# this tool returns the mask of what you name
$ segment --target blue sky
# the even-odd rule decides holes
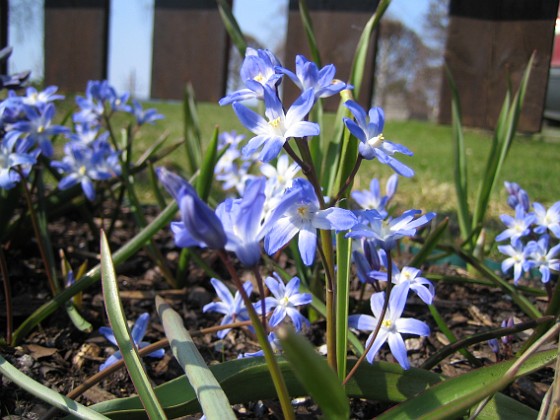
[[[120,91],[131,91],[139,98],[148,98],[150,90],[151,62],[152,58],[150,47],[153,33],[153,10],[154,0],[112,0],[109,26],[110,34],[108,79]],[[9,24],[9,43],[14,49],[9,68],[11,72],[31,70],[33,78],[39,80],[43,77],[44,57],[42,49],[43,41],[43,10],[44,0],[11,0],[9,13],[24,15],[26,24],[22,25]],[[258,40],[265,47],[274,50],[284,41],[287,24],[287,14],[288,0],[234,0],[234,13],[244,31]],[[391,18],[399,19],[418,33],[421,29],[424,15],[428,5],[428,0],[393,0],[387,12]]]

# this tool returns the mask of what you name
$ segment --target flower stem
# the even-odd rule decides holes
[[[230,275],[244,302],[256,334],[258,340],[263,350],[265,359],[268,367],[281,405],[284,418],[290,420],[295,419],[288,392],[287,387],[278,364],[275,356],[266,335],[265,330],[251,302],[242,285],[242,283],[226,252],[222,248],[218,253]]]
[[[3,280],[5,300],[6,314],[6,342],[11,344],[11,340],[13,325],[12,298],[12,297],[7,265],[5,255],[2,247],[0,244],[0,274],[2,274]]]
[[[358,155],[358,157],[350,175],[349,175],[344,184],[339,191],[334,200],[334,203],[338,202],[342,197],[345,192],[352,183],[360,167],[361,163],[363,159],[361,155]]]
[[[386,253],[387,257],[387,285],[384,303],[382,310],[378,319],[376,320],[378,321],[375,329],[372,334],[371,339],[367,347],[355,364],[344,380],[342,385],[344,385],[350,380],[357,370],[371,349],[378,335],[387,311],[388,306],[391,292],[392,288],[392,263],[391,254],[389,251]]]
[[[49,284],[53,296],[56,296],[59,291],[59,288],[52,275],[53,272],[48,257],[40,230],[36,212],[33,205],[31,194],[27,186],[25,179],[24,174],[20,172],[22,180],[21,184],[29,211],[40,254],[42,259]]]
[[[265,333],[268,333],[267,323],[266,316],[266,307],[265,296],[264,283],[261,275],[257,267],[253,267],[253,272],[255,276],[257,285],[261,299],[261,314],[262,324],[265,330]]]

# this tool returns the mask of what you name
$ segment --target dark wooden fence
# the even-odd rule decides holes
[[[506,91],[508,76],[516,87],[530,55],[536,50],[537,56],[519,128],[532,133],[540,129],[547,84],[551,50],[559,0],[451,0],[446,62],[453,74],[462,99],[463,123],[467,126],[493,128]],[[152,98],[177,99],[182,97],[184,84],[189,81],[193,84],[199,101],[216,101],[225,93],[229,47],[229,43],[214,2],[205,0],[155,0],[152,80]],[[103,79],[107,77],[107,55],[109,0],[45,0],[45,83],[58,85],[64,91],[81,91],[89,79]],[[323,64],[335,63],[339,79],[347,79],[356,43],[365,24],[379,0],[354,0],[342,2],[333,0],[307,0],[321,52]],[[297,53],[311,57],[295,0],[291,0],[285,66],[292,67]],[[375,39],[368,55],[366,75],[359,100],[365,107],[371,103],[375,70]],[[450,123],[450,90],[444,80],[440,104],[440,122]],[[7,39],[7,0],[0,0],[0,41],[4,47]],[[286,93],[288,100],[295,99],[296,90],[287,86]],[[333,109],[335,105],[327,105],[327,109]]]
[[[329,0],[308,0],[307,3],[321,55],[322,65],[334,64],[337,70],[337,78],[346,81],[350,75],[351,66],[356,46],[365,24],[377,7],[379,0],[349,0],[345,1]],[[304,28],[302,24],[297,0],[290,0],[288,32],[286,48],[286,56],[284,65],[289,68],[293,68],[296,54],[302,54],[312,61],[312,59]],[[369,106],[372,99],[375,69],[375,43],[373,39],[368,54],[365,75],[358,100],[365,106]],[[298,92],[287,83],[285,94],[288,102],[294,100]],[[339,98],[326,99],[326,110],[336,110]]]
[[[76,92],[83,91],[88,80],[104,80],[107,76],[109,0],[45,0],[45,83],[59,86],[62,90]]]
[[[509,76],[515,89],[518,86],[524,70],[533,51],[537,54],[531,77],[523,111],[519,122],[519,130],[529,132],[540,132],[548,77],[554,32],[554,24],[558,9],[558,0],[450,0],[450,20],[446,53],[446,63],[454,77],[460,95],[464,125],[494,129],[506,91]],[[450,105],[451,95],[448,83],[444,79],[440,105],[440,123],[451,123]]]

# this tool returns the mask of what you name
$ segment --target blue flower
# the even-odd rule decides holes
[[[282,351],[281,343],[274,332],[270,332],[267,338],[269,342],[274,353],[281,353]],[[243,353],[238,355],[238,359],[250,357],[264,357],[264,350],[259,350],[255,352],[249,352]]]
[[[69,128],[52,124],[52,121],[55,115],[55,108],[53,104],[49,103],[40,110],[34,107],[26,105],[22,106],[28,120],[22,121],[18,121],[11,125],[11,131],[15,132],[31,141],[39,147],[44,156],[49,157],[53,156],[53,147],[51,143],[51,137],[56,135],[69,133]]]
[[[203,306],[203,312],[217,312],[225,315],[220,324],[223,325],[249,320],[249,316],[240,293],[237,291],[234,297],[224,283],[212,277],[211,282],[221,302],[212,302]],[[242,285],[248,297],[252,292],[252,283],[248,281]],[[217,334],[218,338],[223,339],[232,328],[229,328],[218,331]]]
[[[423,302],[430,305],[435,295],[435,289],[432,283],[424,277],[421,277],[422,271],[416,268],[404,266],[400,271],[397,265],[393,263],[392,272],[392,283],[396,285],[406,282],[409,282],[409,288],[414,291]],[[371,276],[377,280],[386,281],[388,273],[379,271],[371,273]]]
[[[234,103],[233,108],[242,124],[257,136],[251,138],[242,151],[245,156],[249,156],[262,147],[258,159],[266,163],[278,156],[285,142],[292,137],[302,137],[319,135],[320,129],[318,124],[303,120],[309,112],[313,105],[313,92],[309,90],[303,93],[294,103],[285,114],[282,103],[274,91],[268,87],[264,87],[264,95],[267,121],[260,115],[239,103]]]
[[[149,320],[149,313],[142,313],[139,317],[132,328],[131,333],[131,337],[135,345],[140,349],[141,349],[151,344],[142,340],[145,336]],[[123,358],[120,350],[111,355],[99,368],[100,372]],[[109,341],[116,346],[118,346],[116,339],[111,328],[107,327],[100,327],[99,332]],[[161,358],[165,355],[165,349],[160,349],[148,354],[148,357]]]
[[[198,196],[195,190],[189,183],[179,176],[161,167],[156,169],[160,181],[171,195],[174,197],[178,204],[182,222],[172,222],[171,228],[175,236],[175,241],[178,247],[190,247],[195,246],[206,247],[213,249],[223,249],[227,241],[227,237],[221,222],[213,211]]]
[[[273,277],[266,277],[265,282],[272,295],[265,298],[265,304],[267,312],[274,309],[269,322],[272,329],[278,325],[287,317],[291,319],[296,330],[300,331],[303,324],[309,325],[309,321],[302,315],[301,315],[296,307],[309,304],[313,301],[310,293],[299,293],[300,281],[299,277],[293,277],[285,286],[276,272]],[[257,302],[255,305],[256,308],[260,308],[262,302]]]
[[[382,248],[387,251],[395,247],[398,239],[415,235],[418,228],[425,225],[435,217],[435,213],[431,212],[425,214],[417,218],[414,217],[422,212],[419,210],[412,209],[404,212],[400,217],[394,218],[384,218],[380,213],[375,210],[362,210],[359,214],[360,223],[353,227],[351,232],[347,233],[346,237],[355,238],[360,238],[375,239]]]
[[[352,256],[356,269],[359,280],[363,283],[371,283],[377,280],[373,274],[381,268],[381,260],[378,249],[376,247],[374,241],[365,239],[360,242],[362,242],[363,252],[356,249],[352,251]]]
[[[525,212],[529,212],[530,203],[529,202],[529,198],[527,192],[520,187],[517,183],[505,181],[504,185],[508,194],[507,204],[513,209],[517,209],[518,204],[521,204]]]
[[[58,187],[63,191],[77,184],[80,184],[85,195],[90,201],[94,201],[96,196],[94,184],[94,181],[99,181],[106,180],[119,175],[121,171],[120,164],[118,157],[119,152],[114,151],[108,143],[104,142],[94,142],[91,146],[86,144],[74,141],[70,141],[64,146],[65,155],[62,161],[52,161],[50,164],[65,176],[60,180]]]
[[[382,163],[391,167],[394,171],[403,176],[410,177],[414,176],[414,171],[404,164],[392,157],[393,154],[397,152],[410,156],[414,155],[409,149],[404,146],[385,140],[383,135],[384,121],[384,113],[382,109],[377,107],[371,108],[369,112],[369,124],[367,121],[367,116],[364,109],[355,101],[350,100],[345,102],[345,106],[351,111],[356,120],[356,122],[349,118],[344,118],[344,123],[352,134],[360,141],[359,148],[359,153],[364,159],[369,160],[376,158]]]
[[[551,206],[548,210],[543,206],[539,203],[535,202],[533,203],[533,207],[536,220],[534,222],[537,226],[534,230],[534,232],[540,234],[544,233],[548,230],[552,232],[556,237],[556,238],[560,238],[560,200]]]
[[[107,142],[109,138],[110,133],[108,132],[99,133],[101,127],[97,126],[92,126],[86,123],[76,123],[74,129],[75,132],[68,134],[68,138],[73,141],[82,143],[88,145],[90,145],[97,141],[102,142]]]
[[[333,207],[324,210],[320,210],[318,199],[309,181],[299,178],[294,181],[293,187],[286,192],[278,206],[272,212],[266,223],[268,232],[265,238],[265,249],[268,254],[272,255],[289,242],[295,235],[299,233],[298,246],[304,264],[311,265],[315,257],[317,242],[317,229],[330,230],[348,230],[358,222],[356,216],[349,210]]]
[[[536,221],[536,216],[532,213],[526,213],[522,204],[518,204],[515,209],[515,217],[505,214],[499,216],[502,221],[506,226],[508,228],[495,237],[495,241],[501,241],[509,238],[512,240],[528,235],[531,231],[530,226]]]
[[[7,190],[12,189],[21,179],[20,170],[25,177],[29,172],[31,168],[36,162],[37,152],[29,152],[32,143],[24,141],[19,141],[17,133],[12,132],[7,134],[0,142],[0,188]]]
[[[381,322],[381,327],[377,336],[371,348],[366,356],[369,363],[373,363],[374,358],[383,344],[387,341],[391,352],[403,369],[409,369],[410,365],[407,356],[407,352],[405,344],[401,334],[410,334],[422,336],[427,336],[431,333],[428,325],[421,321],[411,318],[402,318],[401,316],[405,306],[410,284],[406,281],[402,283],[394,286],[389,297],[389,302],[384,318],[380,320],[385,298],[385,292],[376,293],[371,296],[370,303],[373,316],[362,314],[349,316],[349,327],[364,331],[374,331],[378,323]],[[373,338],[373,333],[368,337],[365,348],[369,347],[370,343]]]
[[[276,70],[287,75],[303,92],[309,89],[313,90],[315,99],[328,97],[336,94],[343,90],[348,88],[345,82],[334,79],[336,70],[334,65],[330,64],[319,70],[316,64],[308,60],[302,55],[297,55],[295,60],[296,64],[296,74],[285,68],[277,66]]]
[[[64,99],[63,95],[56,94],[58,87],[54,86],[49,86],[44,90],[39,92],[33,87],[28,87],[26,90],[26,95],[22,99],[23,104],[37,107],[41,107],[52,101],[57,100]]]
[[[529,255],[528,250],[519,238],[512,239],[511,244],[510,245],[499,245],[498,250],[503,254],[507,255],[509,258],[504,259],[501,265],[502,272],[505,274],[513,267],[514,274],[513,279],[516,286],[524,271],[527,272],[531,265],[528,261]]]
[[[237,102],[255,98],[260,100],[264,99],[264,86],[268,87],[275,91],[277,86],[280,82],[282,75],[276,72],[276,68],[281,65],[277,58],[268,50],[246,48],[246,56],[240,70],[240,76],[246,88],[231,93],[218,102],[222,106]]]
[[[544,283],[548,283],[550,279],[550,270],[560,271],[560,259],[555,258],[560,252],[560,243],[549,249],[549,235],[544,235],[537,241],[530,241],[527,245],[527,252],[529,256],[529,263],[531,268],[534,267],[538,268],[541,274],[541,281]]]
[[[264,190],[266,183],[264,178],[260,177],[248,183],[244,191],[244,196],[240,199],[227,199],[216,208],[216,215],[221,221],[227,237],[226,250],[234,252],[242,264],[247,267],[253,267],[259,262],[261,253],[260,242],[264,235],[264,231],[261,223],[263,215],[263,209],[265,198]]]
[[[394,174],[387,180],[386,189],[386,195],[381,196],[378,178],[373,178],[370,183],[370,189],[361,191],[352,191],[351,196],[358,205],[364,209],[375,209],[384,217],[388,216],[386,211],[387,205],[394,195],[398,185],[398,175]]]
[[[150,109],[144,110],[141,104],[136,100],[132,100],[132,112],[135,118],[138,125],[141,126],[145,124],[152,124],[157,120],[165,118],[163,115],[158,113],[156,109]]]

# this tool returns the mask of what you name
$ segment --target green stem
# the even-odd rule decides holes
[[[265,359],[282,408],[282,411],[285,419],[295,419],[291,403],[286,384],[283,377],[276,358],[266,335],[264,327],[259,318],[250,300],[243,287],[240,279],[227,254],[224,250],[219,250],[218,253],[230,275],[243,300],[247,310],[258,340],[263,350]]]
[[[389,251],[386,253],[387,259],[387,285],[383,307],[378,320],[376,327],[371,336],[371,339],[367,347],[363,353],[352,368],[344,380],[342,385],[346,385],[347,383],[352,377],[356,372],[363,361],[371,349],[378,335],[387,311],[390,297],[390,294],[392,290],[392,261],[391,254]]]
[[[349,175],[344,184],[339,191],[334,200],[334,203],[338,202],[343,196],[352,183],[361,165],[363,159],[361,155],[358,155],[358,157],[350,175]]]
[[[11,344],[13,324],[12,299],[11,288],[8,274],[8,270],[5,255],[2,247],[0,244],[0,274],[2,274],[3,280],[5,300],[6,314],[6,342]]]
[[[59,288],[52,275],[53,271],[50,269],[52,268],[49,262],[47,251],[43,242],[36,213],[33,205],[31,195],[26,183],[24,175],[20,172],[21,177],[23,180],[21,183],[28,208],[29,208],[32,224],[40,254],[44,265],[47,277],[51,291],[54,297],[59,292]]]

